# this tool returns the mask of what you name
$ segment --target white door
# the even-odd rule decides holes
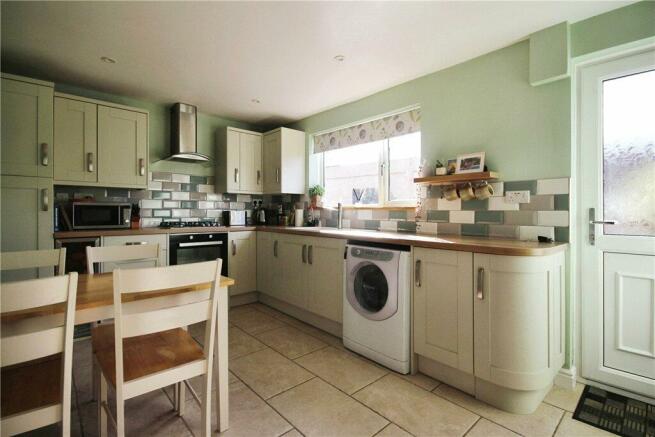
[[[582,376],[587,379],[655,398],[655,52],[652,48],[646,51],[580,68],[578,75],[579,85],[580,175],[581,305]]]

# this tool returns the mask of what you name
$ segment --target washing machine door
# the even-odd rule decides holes
[[[397,281],[393,276],[397,271],[388,267],[390,266],[359,258],[357,263],[348,273],[348,281],[347,298],[350,305],[365,318],[378,321],[387,319],[396,313],[398,308]]]

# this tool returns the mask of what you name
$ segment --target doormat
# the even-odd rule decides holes
[[[630,437],[655,437],[655,405],[653,405],[594,387],[586,386],[584,390],[572,418],[590,425],[621,436]]]

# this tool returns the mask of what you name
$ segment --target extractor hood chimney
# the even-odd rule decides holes
[[[171,155],[168,159],[175,160],[180,160],[190,162],[198,162],[209,161],[209,157],[203,154],[197,152],[197,108],[192,105],[181,103],[176,103],[171,109]]]

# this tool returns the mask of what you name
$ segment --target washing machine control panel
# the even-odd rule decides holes
[[[378,261],[390,261],[393,259],[394,253],[390,251],[369,248],[355,247],[350,247],[350,253],[352,257]]]

